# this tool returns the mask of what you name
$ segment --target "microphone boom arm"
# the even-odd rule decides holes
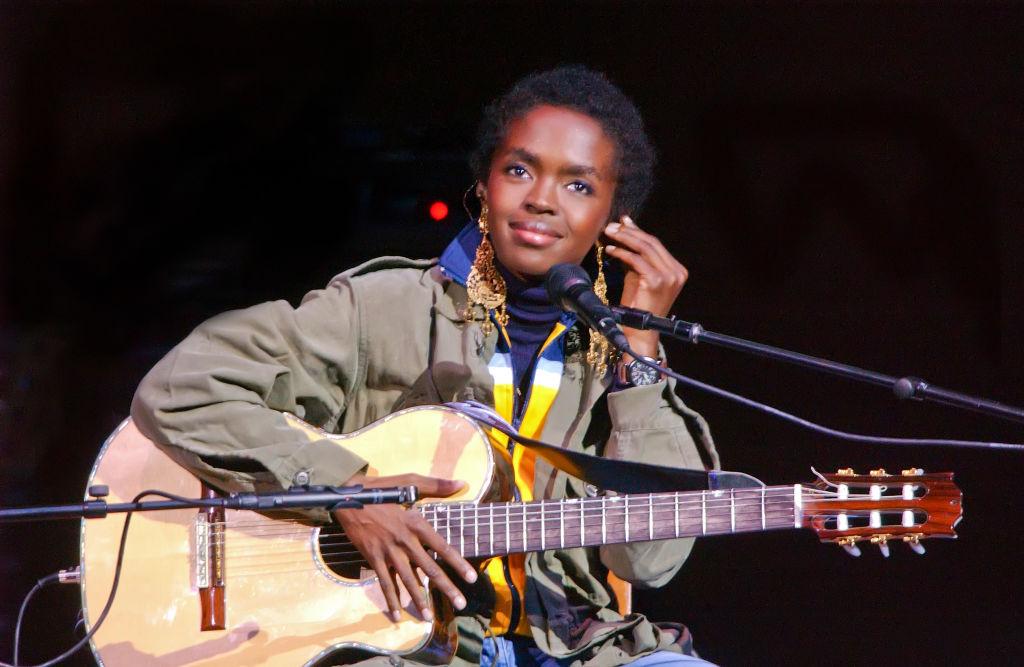
[[[927,401],[974,411],[1024,424],[1024,409],[955,391],[933,386],[923,379],[911,376],[895,377],[869,370],[764,344],[706,330],[701,324],[679,320],[674,317],[658,317],[646,311],[620,306],[611,306],[616,321],[621,325],[635,329],[654,330],[676,339],[693,344],[702,342],[776,360],[821,372],[844,377],[866,383],[890,388],[897,398]]]

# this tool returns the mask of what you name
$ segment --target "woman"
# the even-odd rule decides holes
[[[326,289],[309,294],[297,310],[281,301],[223,315],[201,326],[152,370],[140,387],[131,412],[142,430],[185,466],[220,489],[237,490],[305,483],[363,482],[383,486],[414,482],[424,495],[447,496],[459,489],[458,481],[412,476],[363,479],[364,461],[326,441],[310,443],[287,426],[280,412],[290,412],[328,430],[348,433],[400,408],[466,398],[491,403],[526,435],[604,456],[687,467],[718,463],[706,424],[674,395],[672,383],[612,356],[604,343],[548,301],[541,280],[551,266],[597,254],[597,291],[603,291],[603,252],[626,268],[621,304],[666,315],[686,281],[687,271],[655,237],[640,230],[632,219],[649,190],[653,157],[637,108],[603,76],[580,67],[563,67],[526,77],[487,110],[472,159],[481,212],[436,262],[384,257],[337,276]],[[637,614],[623,620],[605,583],[605,568],[638,585],[661,586],[678,570],[692,546],[692,539],[539,553],[488,561],[479,573],[495,587],[495,607],[459,618],[459,660],[472,663],[515,660],[522,664],[692,664],[690,638],[682,626],[657,626]],[[421,568],[459,610],[468,604],[461,590],[427,553],[429,548],[469,584],[479,571],[450,548],[418,514],[393,506],[371,506],[361,510],[340,510],[334,516],[377,573],[391,613],[398,611],[397,579],[403,582],[426,618],[431,612],[413,570]],[[583,484],[515,450],[517,488],[523,499],[585,495]],[[656,333],[625,329],[632,350],[655,360],[662,357]],[[392,313],[402,311],[406,327],[395,327]]]

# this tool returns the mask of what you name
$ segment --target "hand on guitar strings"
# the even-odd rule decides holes
[[[414,572],[418,567],[442,593],[449,598],[457,610],[466,607],[465,597],[426,549],[431,549],[469,583],[476,582],[477,572],[455,548],[448,544],[417,511],[409,511],[397,504],[365,505],[362,509],[343,509],[334,511],[334,517],[344,529],[347,536],[367,561],[378,577],[392,620],[399,621],[401,608],[397,583],[399,578],[425,620],[432,620],[433,616],[429,604],[429,595]],[[420,497],[448,497],[466,486],[463,482],[414,474],[379,477],[367,477],[359,473],[345,483],[360,484],[368,488],[416,485]]]

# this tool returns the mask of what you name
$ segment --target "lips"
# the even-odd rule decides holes
[[[524,245],[535,247],[546,247],[551,245],[558,241],[562,236],[545,223],[526,221],[510,221],[509,226],[514,238]]]

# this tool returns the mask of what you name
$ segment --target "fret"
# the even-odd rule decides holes
[[[680,535],[680,527],[679,504],[679,497],[680,495],[678,492],[674,493],[674,502],[675,524],[675,536],[677,539]]]
[[[545,521],[545,510],[544,501],[542,498],[540,501],[540,547],[542,551],[545,550],[545,534],[546,530]]]
[[[629,542],[630,540],[630,496],[622,496],[626,499],[626,503],[623,510],[626,514],[626,519],[624,523],[626,524],[626,541]]]
[[[793,487],[794,513],[794,528],[801,528],[802,524],[803,505],[802,488],[800,484],[794,484]]]
[[[765,493],[766,487],[762,485],[761,490],[761,522],[762,530],[766,529],[766,516],[765,497]]]
[[[475,505],[473,508],[473,525],[474,547],[474,556],[479,556],[479,526],[478,522],[479,516],[479,510]]]
[[[586,544],[585,531],[585,518],[586,498],[582,498],[580,501],[580,544],[581,546]]]
[[[564,514],[565,502],[559,502],[559,535],[560,549],[565,549],[565,518]]]
[[[523,552],[528,551],[527,534],[527,516],[526,503],[521,503],[522,511],[522,536]]]
[[[606,512],[607,497],[605,496],[600,499],[601,509],[601,544],[607,544],[607,539]]]
[[[450,514],[446,506],[442,506],[438,509],[444,509],[446,513],[446,520],[445,524],[446,530],[446,542],[450,545],[454,546],[451,539],[451,527]]]
[[[492,554],[495,550],[494,545],[494,503],[489,504],[489,537],[488,552]]]
[[[459,503],[459,551],[465,558],[467,554],[466,551],[466,505],[463,503]]]
[[[506,554],[511,553],[510,524],[510,519],[511,505],[507,502],[505,505],[505,540]]]
[[[702,534],[706,536],[707,530],[707,522],[706,499],[706,492],[702,490],[700,493],[701,495],[701,520]]]
[[[735,532],[736,528],[735,505],[735,489],[730,489],[730,524],[731,532]]]
[[[654,519],[653,494],[649,494],[648,497],[649,500],[648,505],[648,537],[653,540],[654,536]]]

